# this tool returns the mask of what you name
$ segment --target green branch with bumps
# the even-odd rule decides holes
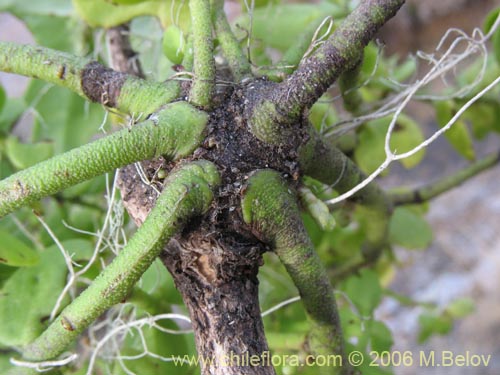
[[[305,110],[310,108],[328,89],[343,72],[353,69],[361,58],[364,48],[387,21],[392,18],[406,0],[367,0],[362,2],[353,12],[349,14],[332,34],[312,55],[302,60],[297,70],[284,81],[275,87],[265,100],[253,108],[252,122],[253,126],[252,131],[262,140],[272,139],[287,140],[288,124],[293,124],[299,121]]]
[[[42,162],[12,175],[5,179],[0,181],[0,218],[20,207],[31,203],[43,197],[115,169],[135,162],[163,156],[168,160],[174,160],[187,156],[193,152],[203,140],[205,128],[208,118],[207,114],[184,102],[177,102],[166,106],[162,111],[151,116],[149,120],[136,125],[129,129],[125,129]]]
[[[208,110],[212,105],[212,101],[215,88],[215,64],[213,52],[214,48],[212,34],[211,12],[210,7],[209,0],[189,0],[189,6],[191,15],[192,27],[192,33],[191,37],[193,46],[194,63],[193,61],[194,75],[189,95],[189,101],[195,105]]]
[[[86,99],[103,105],[110,108],[115,108],[122,112],[137,115],[142,113],[147,115],[156,111],[162,106],[176,99],[180,94],[180,83],[172,80],[164,83],[148,81],[131,75],[115,71],[95,62],[66,53],[38,46],[23,45],[7,42],[0,42],[0,71],[9,72],[43,80],[66,88]]]
[[[232,31],[224,11],[224,0],[212,0],[212,15],[216,36],[222,50],[223,54],[227,61],[233,75],[235,82],[241,82],[246,77],[251,77],[251,66],[238,41]]]
[[[312,324],[312,328],[308,337],[308,346],[313,353],[328,355],[333,354],[344,354],[342,331],[335,301],[333,289],[323,264],[316,252],[306,231],[301,218],[296,196],[292,193],[288,184],[281,178],[279,173],[271,170],[260,170],[248,179],[248,186],[242,201],[242,211],[245,222],[251,225],[254,230],[262,236],[262,240],[270,244],[291,277],[298,290]],[[332,374],[332,369],[328,368],[328,373]]]
[[[415,189],[407,189],[403,190],[399,189],[389,192],[389,197],[395,206],[410,204],[419,204],[430,200],[456,187],[466,181],[482,172],[487,170],[497,165],[500,160],[500,152],[495,152],[473,163],[469,166],[460,170],[454,174],[443,178],[431,184]]]
[[[219,175],[215,166],[211,162],[201,161],[183,165],[166,179],[164,188],[154,207],[143,224],[116,258],[93,282],[90,286],[65,308],[40,337],[23,349],[23,359],[30,361],[43,361],[54,358],[64,352],[69,344],[104,311],[126,298],[135,284],[156,258],[167,241],[191,218],[201,215],[207,211],[213,199],[213,191],[219,183]]]

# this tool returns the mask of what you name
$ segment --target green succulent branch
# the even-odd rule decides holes
[[[212,0],[212,15],[215,32],[224,56],[227,60],[235,81],[236,82],[242,81],[242,79],[251,75],[251,66],[238,41],[231,29],[224,11],[224,0]]]
[[[41,198],[78,183],[137,161],[163,156],[169,160],[174,160],[189,155],[202,141],[206,124],[208,120],[207,115],[185,102],[178,102],[169,105],[161,111],[151,116],[150,119],[129,129],[124,129],[106,137],[59,155],[14,174],[0,182],[0,218],[20,207],[31,203]]]
[[[315,251],[303,224],[297,202],[297,198],[290,190],[288,185],[277,172],[270,170],[260,170],[248,179],[248,186],[242,201],[242,211],[245,222],[251,225],[254,230],[261,235],[263,240],[271,244],[298,289],[308,315],[312,322],[312,326],[308,339],[308,344],[311,351],[316,354],[344,354],[343,338],[333,290],[322,262]],[[333,370],[328,369],[329,373]]]
[[[496,152],[485,157],[473,163],[469,166],[461,170],[450,176],[445,177],[433,183],[413,190],[409,189],[401,190],[400,188],[389,193],[389,198],[392,199],[394,205],[418,204],[428,201],[454,188],[473,177],[486,170],[497,165],[500,160],[500,153]]]
[[[215,88],[215,65],[213,53],[213,45],[211,15],[209,0],[190,0],[189,3],[192,25],[192,38],[194,57],[194,76],[189,95],[189,101],[194,104],[202,108],[209,109],[212,105],[212,101]]]
[[[163,191],[159,197],[156,205],[152,210],[143,224],[122,251],[91,285],[66,307],[41,336],[23,349],[23,359],[31,361],[42,361],[54,358],[61,354],[78,335],[101,314],[110,307],[126,299],[131,289],[160,253],[165,243],[191,218],[205,213],[210,206],[213,196],[213,189],[219,184],[219,176],[216,168],[211,162],[202,161],[184,165],[168,177],[165,183]]]
[[[255,134],[264,133],[260,128],[265,129],[265,134],[273,134],[286,133],[287,124],[292,124],[297,122],[305,109],[309,108],[321,97],[343,72],[353,68],[359,60],[364,48],[368,44],[375,34],[389,19],[393,17],[406,0],[367,0],[361,2],[357,8],[343,21],[329,38],[308,58],[304,59],[296,71],[283,82],[275,87],[266,100],[255,106],[252,118],[252,122],[257,130]],[[286,134],[281,138],[286,139]],[[271,131],[270,128],[278,128]],[[259,139],[266,141],[263,137]]]
[[[359,113],[363,100],[360,93],[357,89],[359,86],[359,78],[362,62],[362,58],[359,59],[357,64],[353,68],[348,70],[341,74],[338,82],[341,93],[343,100],[343,104],[345,109],[350,112],[354,114]]]
[[[340,193],[348,191],[364,180],[365,176],[359,169],[348,157],[335,147],[325,141],[315,131],[311,131],[310,141],[299,150],[300,169],[303,173],[328,185]],[[365,215],[366,243],[363,250],[366,258],[376,258],[387,244],[388,228],[390,216],[392,212],[392,203],[383,190],[379,188],[377,184],[372,183],[353,196],[352,200],[361,205]]]
[[[41,47],[29,45],[24,45],[8,42],[0,42],[0,70],[7,72],[14,73],[44,80],[67,88],[81,96],[86,97],[83,91],[81,83],[81,72],[89,62],[87,59],[78,57],[67,53]]]
[[[0,42],[0,70],[43,80],[67,88],[88,100],[93,101],[129,114],[149,114],[158,110],[161,106],[175,100],[180,94],[180,84],[176,81],[168,81],[164,83],[148,81],[134,76],[114,71],[98,63],[63,52],[37,46],[23,45],[7,42]]]

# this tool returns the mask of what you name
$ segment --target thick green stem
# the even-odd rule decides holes
[[[236,82],[240,82],[242,79],[251,75],[251,66],[231,28],[228,22],[224,9],[224,0],[212,0],[213,21],[217,38],[225,58],[226,58],[234,78]]]
[[[406,0],[364,0],[342,23],[328,39],[309,57],[303,60],[300,66],[287,80],[276,86],[270,96],[259,105],[255,106],[252,121],[256,127],[263,126],[276,127],[275,133],[286,127],[286,124],[292,124],[298,122],[304,110],[309,108],[321,97],[343,72],[353,68],[359,60],[364,48],[387,21],[394,16]]]
[[[212,27],[209,0],[189,0],[189,6],[191,15],[192,27],[192,33],[194,60],[194,76],[189,96],[189,101],[194,104],[203,108],[208,109],[211,107],[213,94],[215,89],[215,65],[213,51]]]
[[[365,176],[353,162],[339,150],[330,144],[326,143],[315,131],[311,130],[310,141],[299,149],[300,168],[303,173],[331,186],[340,193],[348,191],[364,180]],[[387,245],[388,228],[389,220],[392,210],[391,201],[376,183],[371,183],[352,197],[353,200],[361,205],[360,209],[364,210],[364,222],[367,239],[364,249],[364,256],[368,259],[379,257],[380,251]]]
[[[322,355],[337,354],[344,355],[342,333],[333,290],[323,265],[314,248],[302,222],[296,196],[291,191],[287,183],[281,178],[279,173],[271,170],[262,170],[250,177],[245,195],[242,201],[242,207],[243,217],[246,223],[250,224],[255,232],[260,234],[262,240],[271,244],[290,275],[299,291],[306,310],[312,323],[312,327],[308,339],[309,348],[313,353]],[[335,369],[326,368],[327,374],[335,373]]]
[[[137,161],[150,159],[163,156],[169,160],[179,159],[190,154],[202,141],[208,116],[185,102],[175,102],[156,114],[152,115],[150,119],[131,128],[122,130],[93,142],[47,160],[27,169],[23,170],[0,181],[0,218],[21,206],[29,204],[41,198],[78,183]]]
[[[6,42],[0,42],[0,71],[18,74],[40,79],[70,89],[84,98],[127,113],[142,113],[149,114],[157,110],[163,105],[170,102],[180,95],[180,84],[174,80],[165,83],[151,82],[107,68],[96,62],[91,62],[87,59],[50,49],[36,46],[18,44]]]
[[[346,71],[341,75],[338,82],[341,93],[343,100],[344,108],[348,111],[354,114],[359,114],[361,105],[364,102],[358,90],[360,73],[362,62],[361,58],[353,68]]]
[[[434,198],[441,194],[450,190],[456,187],[467,180],[488,169],[498,164],[500,160],[500,153],[496,152],[484,158],[473,163],[467,167],[450,176],[445,177],[438,181],[423,187],[412,190],[401,191],[400,189],[389,194],[389,198],[391,198],[394,205],[416,204],[424,202]]]
[[[146,271],[162,250],[167,240],[171,238],[190,218],[200,215],[207,211],[210,206],[213,196],[212,190],[219,184],[219,176],[216,168],[211,162],[202,161],[184,165],[167,178],[164,189],[146,220],[126,246],[113,261],[94,281],[94,282],[69,305],[60,314],[41,336],[23,349],[23,359],[33,361],[42,361],[54,358],[61,354],[76,337],[108,308],[126,299],[132,288],[142,275]]]

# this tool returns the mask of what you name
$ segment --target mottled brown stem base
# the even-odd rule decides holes
[[[274,368],[270,364],[269,353],[259,309],[257,272],[262,260],[262,248],[256,244],[244,243],[240,240],[226,239],[222,240],[204,231],[198,230],[175,240],[171,241],[162,255],[162,260],[172,275],[190,313],[193,326],[198,354],[205,363],[201,365],[203,375],[244,375],[248,374],[269,375],[275,374]]]

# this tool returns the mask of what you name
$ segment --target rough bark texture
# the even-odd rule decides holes
[[[140,61],[136,52],[132,49],[129,38],[130,28],[128,24],[124,24],[108,29],[107,32],[108,47],[110,51],[110,55],[112,56],[111,67],[117,71],[137,76],[141,78],[145,78],[142,69]]]
[[[347,17],[325,43],[311,56],[304,60],[297,70],[285,81],[274,90],[272,102],[276,104],[276,112],[288,117],[293,121],[299,117],[303,109],[312,106],[337,79],[342,72],[353,68],[358,61],[364,48],[386,22],[396,14],[400,7],[404,4],[405,0],[366,0],[361,2],[357,9]]]
[[[122,87],[126,79],[127,75],[105,67],[97,62],[92,62],[86,65],[81,75],[82,89],[84,93],[91,101],[99,103],[109,107],[116,107],[118,98]]]
[[[171,241],[162,256],[162,260],[172,275],[190,313],[195,336],[198,354],[202,361],[201,365],[203,374],[229,375],[234,374],[275,374],[274,369],[266,359],[268,348],[261,319],[258,298],[258,282],[257,278],[258,268],[262,263],[262,248],[259,244],[250,242],[245,243],[239,238],[221,237],[220,233],[208,233],[204,230],[197,230]]]

